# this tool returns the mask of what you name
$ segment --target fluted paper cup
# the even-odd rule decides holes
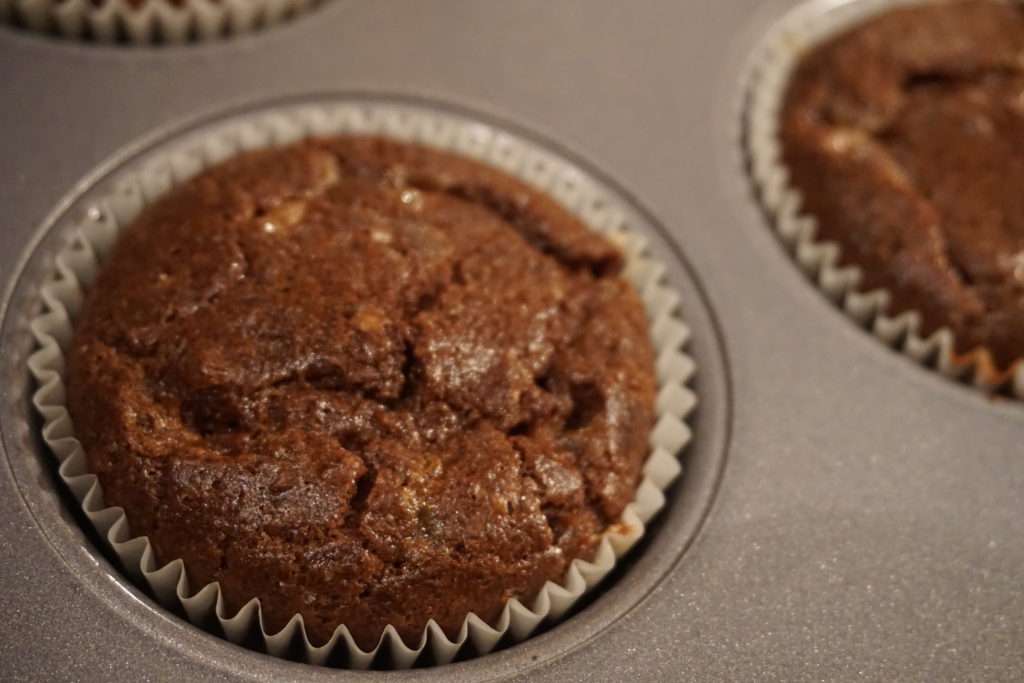
[[[180,43],[206,40],[243,33],[280,22],[326,0],[141,0],[135,4],[125,0],[0,0],[0,20],[21,24],[32,30],[52,33],[72,39],[88,38],[107,43],[122,41],[135,44],[164,43]]]
[[[527,639],[543,620],[557,620],[606,576],[645,533],[645,525],[665,504],[664,490],[682,470],[677,455],[692,437],[684,420],[697,401],[687,384],[696,366],[682,350],[690,333],[679,315],[679,295],[665,284],[665,268],[648,255],[644,239],[630,228],[619,199],[607,193],[571,163],[521,138],[462,116],[406,105],[343,102],[335,105],[305,105],[240,116],[193,133],[169,151],[117,177],[75,226],[72,239],[56,256],[53,275],[41,286],[43,312],[30,323],[39,346],[28,362],[39,385],[33,401],[44,421],[42,436],[60,462],[59,475],[133,580],[148,588],[158,602],[185,615],[195,624],[215,627],[229,640],[318,664],[407,668],[423,657],[437,663],[449,662],[469,643],[474,653],[487,653],[499,643]],[[611,238],[626,255],[625,277],[632,282],[646,306],[658,380],[656,421],[649,435],[650,449],[635,496],[618,521],[606,531],[592,560],[575,560],[559,582],[550,581],[529,601],[510,599],[496,622],[488,623],[470,612],[453,640],[432,620],[412,648],[389,625],[374,651],[361,651],[343,623],[325,645],[315,647],[307,637],[301,616],[297,615],[280,631],[272,634],[264,628],[259,600],[255,597],[235,614],[228,611],[218,585],[191,586],[182,559],[159,566],[147,537],[132,537],[123,510],[106,506],[98,479],[90,473],[65,405],[64,362],[83,295],[121,231],[149,203],[206,167],[244,150],[289,142],[308,136],[328,134],[375,134],[452,151],[498,167],[553,196],[592,228]]]

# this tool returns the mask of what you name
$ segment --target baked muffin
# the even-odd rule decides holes
[[[268,631],[276,631],[298,612],[313,643],[322,645],[343,622],[363,649],[375,647],[387,623],[412,645],[432,618],[452,637],[470,611],[492,622],[512,596],[529,601],[548,580],[560,581],[573,558],[591,558],[601,536],[632,499],[648,449],[656,385],[644,307],[619,273],[623,258],[615,248],[542,194],[491,168],[445,153],[377,138],[340,137],[245,153],[206,171],[150,206],[122,236],[86,297],[69,353],[66,396],[76,432],[109,505],[123,506],[133,534],[148,536],[160,562],[183,558],[193,590],[217,580],[230,609],[259,597]]]
[[[936,3],[888,11],[818,46],[801,58],[786,93],[781,122],[783,161],[803,199],[803,211],[817,219],[818,238],[839,244],[842,264],[861,267],[863,291],[884,287],[891,295],[890,315],[913,309],[921,313],[924,336],[944,326],[953,329],[958,353],[977,350],[1005,371],[1024,355],[1024,127],[1024,7],[1014,3],[978,0]]]

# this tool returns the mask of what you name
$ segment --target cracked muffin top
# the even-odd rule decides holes
[[[548,579],[559,583],[573,558],[591,558],[602,535],[632,499],[648,449],[656,382],[645,314],[636,292],[619,276],[622,254],[547,197],[498,171],[453,155],[376,138],[337,137],[244,153],[204,172],[147,208],[121,238],[87,295],[68,356],[68,407],[91,470],[99,476],[107,504],[124,507],[133,534],[149,536],[160,562],[183,558],[193,590],[217,580],[232,610],[258,596],[271,633],[300,613],[313,643],[322,644],[343,622],[364,650],[375,646],[388,623],[413,645],[431,618],[453,637],[470,611],[492,623],[511,596],[530,601]]]
[[[935,3],[891,10],[815,48],[802,58],[789,85],[782,115],[783,158],[795,187],[801,191],[804,210],[818,219],[818,237],[840,244],[843,264],[861,266],[863,291],[883,287],[891,293],[890,315],[913,309],[922,314],[925,335],[946,325],[954,331],[959,353],[972,352],[1005,371],[1024,356],[1024,24],[1024,6],[992,0]]]

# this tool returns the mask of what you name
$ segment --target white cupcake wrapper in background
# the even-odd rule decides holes
[[[207,40],[241,33],[273,24],[326,0],[185,0],[179,7],[166,0],[148,0],[140,7],[133,7],[125,0],[106,0],[98,6],[87,0],[0,0],[0,21],[16,21],[33,30],[44,32],[52,31],[65,37],[78,39],[87,36],[99,41],[109,43],[124,40],[130,43],[143,44],[158,42],[182,43],[192,40]]]
[[[801,212],[802,199],[799,191],[792,186],[781,155],[780,118],[788,81],[797,63],[807,49],[864,20],[894,7],[919,4],[933,0],[848,0],[842,4],[811,2],[800,5],[783,18],[768,34],[755,52],[745,114],[745,143],[750,172],[763,206],[768,213],[779,236],[801,266],[825,294],[855,320],[887,344],[898,349],[918,363],[933,367],[947,377],[969,382],[987,392],[1005,391],[1024,399],[1024,361],[1017,361],[1009,369],[1000,371],[988,349],[978,348],[963,354],[957,353],[953,330],[944,327],[927,336],[923,336],[921,314],[913,309],[890,315],[890,293],[884,289],[861,291],[862,271],[857,266],[840,266],[840,247],[837,243],[817,240],[817,220]]]
[[[665,285],[665,267],[647,257],[645,240],[630,229],[618,202],[568,162],[517,137],[461,117],[403,105],[354,103],[305,107],[241,117],[194,134],[154,160],[119,175],[73,227],[71,242],[56,255],[54,275],[41,287],[44,312],[30,322],[39,348],[29,359],[29,367],[40,386],[32,400],[45,421],[41,435],[60,461],[59,473],[102,538],[106,539],[132,579],[148,587],[161,604],[182,612],[195,624],[210,628],[217,622],[228,640],[264,649],[271,654],[358,668],[386,665],[407,669],[428,648],[435,663],[450,662],[468,641],[478,654],[489,652],[501,639],[518,641],[527,638],[544,619],[558,619],[589,589],[598,584],[644,533],[645,525],[666,503],[662,492],[682,469],[676,456],[692,436],[684,420],[697,401],[686,385],[694,370],[693,360],[682,352],[690,331],[678,316],[679,295]],[[656,421],[650,435],[651,451],[633,502],[626,507],[620,523],[604,534],[593,561],[574,560],[561,583],[548,582],[530,606],[510,599],[495,625],[469,614],[453,642],[433,621],[428,624],[415,648],[409,648],[390,625],[374,651],[362,652],[342,625],[326,645],[316,648],[308,640],[299,614],[274,635],[264,629],[258,600],[253,599],[234,615],[228,613],[216,582],[191,592],[182,560],[158,566],[147,537],[132,538],[122,508],[106,507],[97,478],[88,472],[84,452],[74,433],[65,403],[64,360],[84,293],[120,232],[143,207],[199,171],[242,150],[281,144],[316,134],[378,134],[452,151],[497,166],[546,192],[621,247],[627,258],[624,273],[640,293],[648,313],[658,381]]]

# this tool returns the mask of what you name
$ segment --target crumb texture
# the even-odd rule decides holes
[[[912,309],[922,312],[925,334],[947,325],[954,331],[959,353],[982,347],[1005,369],[1024,355],[1024,25],[1024,9],[1019,4],[994,0],[966,0],[891,10],[817,47],[802,59],[789,86],[782,116],[783,157],[807,212],[819,219],[819,238],[840,243],[844,263],[858,265],[864,270],[863,291],[883,286],[893,294],[890,314]]]
[[[88,294],[69,355],[68,405],[91,468],[100,478],[108,504],[124,507],[133,533],[149,536],[161,562],[183,557],[193,589],[217,580],[231,609],[259,596],[269,630],[277,631],[299,612],[314,643],[324,643],[343,622],[363,648],[373,648],[389,622],[413,645],[431,617],[453,637],[469,611],[493,621],[511,596],[531,600],[547,580],[560,581],[573,558],[590,558],[603,531],[618,519],[638,484],[653,416],[653,361],[642,303],[619,274],[621,254],[548,198],[495,170],[449,154],[374,138],[341,137],[308,140],[286,147],[245,153],[206,171],[149,207],[122,237]]]

